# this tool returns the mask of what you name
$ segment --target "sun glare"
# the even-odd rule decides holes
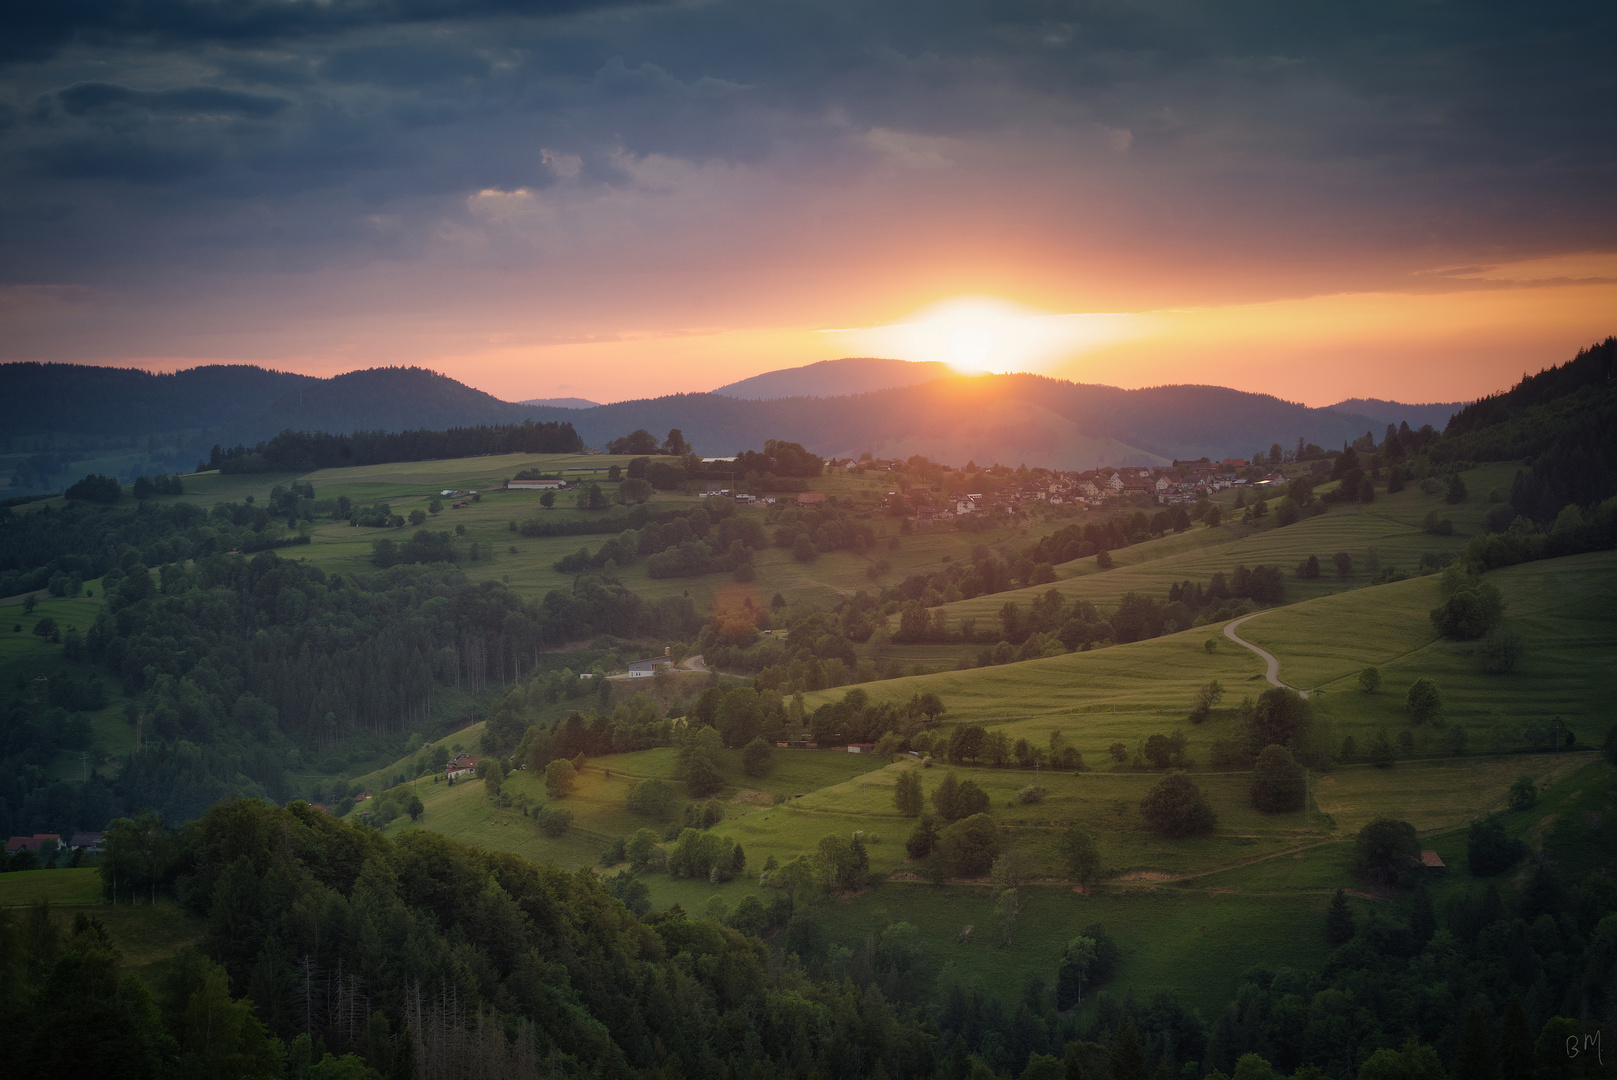
[[[933,304],[901,321],[883,326],[823,332],[844,337],[850,347],[869,354],[919,361],[938,361],[965,375],[1049,370],[1094,349],[1145,334],[1148,320],[1142,316],[1109,314],[1056,314],[990,297],[959,297]]]

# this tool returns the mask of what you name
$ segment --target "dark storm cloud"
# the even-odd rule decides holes
[[[1079,167],[1090,156],[1134,186],[1238,226],[1287,202],[1296,214],[1378,214],[1422,228],[1475,228],[1481,220],[1545,222],[1596,241],[1617,235],[1609,192],[1617,174],[1617,81],[1607,55],[1617,36],[1617,4],[1372,2],[1354,5],[1158,2],[792,0],[671,4],[496,0],[25,0],[0,14],[0,208],[0,222],[70,202],[99,224],[60,237],[30,229],[0,240],[0,276],[21,282],[92,265],[109,274],[131,258],[193,264],[182,252],[267,245],[317,263],[324,247],[388,244],[466,213],[465,199],[481,190],[542,189],[557,183],[556,154],[577,156],[572,184],[632,187],[629,164],[648,155],[849,176],[873,164],[869,132],[1052,141]],[[400,220],[385,238],[363,223],[382,213]]]
[[[115,84],[98,82],[87,82],[73,85],[58,92],[57,96],[67,114],[78,116],[124,107],[141,108],[156,112],[188,112],[231,113],[260,118],[272,116],[290,104],[284,99],[223,89],[212,86],[179,87],[160,91],[139,91]]]
[[[76,40],[103,42],[141,35],[172,42],[212,42],[246,45],[275,40],[321,36],[365,28],[493,17],[544,17],[622,4],[623,0],[77,0],[21,0],[8,6],[4,24],[7,32],[0,36],[0,60],[44,60]]]

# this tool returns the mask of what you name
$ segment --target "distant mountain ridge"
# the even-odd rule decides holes
[[[1469,403],[1463,402],[1423,404],[1408,404],[1376,398],[1350,398],[1329,406],[1330,410],[1349,415],[1361,415],[1376,421],[1383,429],[1388,423],[1397,426],[1406,421],[1413,430],[1428,424],[1441,433],[1451,417],[1460,412]],[[1381,431],[1375,431],[1377,438],[1381,437]]]
[[[406,367],[365,369],[323,379],[241,365],[203,367],[165,376],[125,369],[52,364],[0,364],[0,418],[8,435],[99,433],[172,436],[167,467],[190,466],[214,445],[254,444],[287,429],[344,433],[362,430],[431,430],[549,420],[570,422],[589,447],[642,428],[660,436],[677,427],[700,453],[722,457],[776,438],[797,442],[822,455],[906,457],[918,453],[942,461],[1043,465],[1071,470],[1105,464],[1161,464],[1175,458],[1247,456],[1276,442],[1289,447],[1299,438],[1330,447],[1386,427],[1376,416],[1307,407],[1273,397],[1220,387],[1180,385],[1130,390],[1022,374],[966,377],[950,374],[902,385],[851,393],[745,398],[726,393],[691,393],[581,407],[506,402],[436,372]],[[933,376],[943,366],[851,358],[743,380],[725,389],[764,394],[795,384],[826,390],[841,381]]]
[[[748,400],[762,400],[803,397],[835,397],[908,386],[956,375],[946,364],[935,362],[914,362],[888,358],[849,357],[763,373],[713,390],[713,394]]]

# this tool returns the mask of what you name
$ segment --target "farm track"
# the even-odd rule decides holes
[[[1272,685],[1278,688],[1297,689],[1282,682],[1279,677],[1279,661],[1275,656],[1258,646],[1240,637],[1236,632],[1237,627],[1265,612],[1259,612],[1234,620],[1225,626],[1224,635],[1233,642],[1253,652],[1266,662],[1265,678]],[[1311,690],[1297,690],[1304,699],[1310,696]]]

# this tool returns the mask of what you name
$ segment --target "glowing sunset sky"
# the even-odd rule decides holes
[[[320,375],[392,362],[429,365],[506,399],[575,395],[605,401],[711,388],[759,372],[851,354],[956,359],[1126,386],[1205,381],[1323,405],[1351,395],[1450,401],[1488,392],[1617,330],[1617,102],[1617,5],[1588,3],[1376,2],[1349,5],[1182,2],[597,2],[497,0],[20,0],[0,16],[0,358],[173,367],[244,361]]]

